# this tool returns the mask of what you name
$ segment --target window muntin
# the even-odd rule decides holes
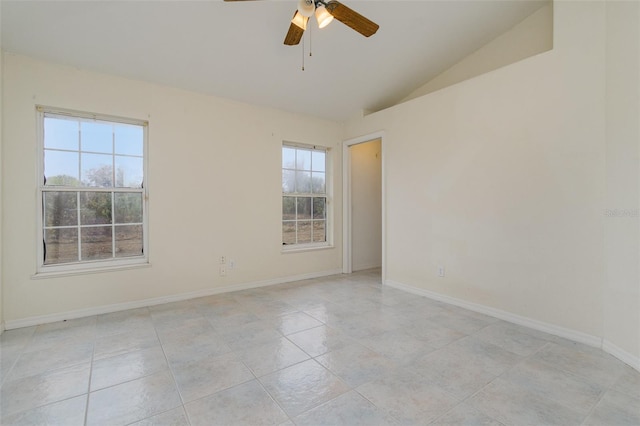
[[[282,246],[319,245],[326,245],[328,240],[327,213],[327,180],[326,176],[327,162],[327,152],[325,148],[295,146],[284,144],[282,150]]]
[[[39,272],[112,266],[146,262],[146,215],[145,158],[147,126],[146,122],[43,108],[39,108],[41,159],[39,167],[42,179],[39,186],[41,242],[39,248]]]

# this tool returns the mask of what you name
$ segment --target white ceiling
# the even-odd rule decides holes
[[[311,39],[313,56],[305,58],[305,71],[301,70],[302,46],[284,46],[283,41],[297,0],[226,2],[219,0],[185,1],[108,0],[60,1],[0,0],[1,43],[4,50],[83,68],[149,81],[250,103],[342,121],[363,110],[377,110],[393,105],[438,74],[502,33],[542,6],[545,2],[524,0],[471,1],[391,0],[380,1],[342,0],[346,5],[379,24],[379,32],[367,39],[336,20],[323,30],[318,30],[314,18]],[[309,35],[307,30],[305,41],[308,56]]]

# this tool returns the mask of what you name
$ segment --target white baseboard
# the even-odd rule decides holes
[[[640,371],[640,357],[635,356],[627,352],[616,345],[605,339],[603,341],[602,349],[606,352],[610,354],[624,362],[635,369]]]
[[[370,269],[381,268],[381,264],[379,263],[373,263],[371,264],[367,264],[353,265],[352,267],[352,271],[355,272],[366,270]]]
[[[6,330],[20,328],[78,318],[139,308],[186,300],[218,294],[269,286],[304,280],[329,276],[343,273],[341,269],[330,270],[277,278],[205,289],[191,292],[134,301],[107,305],[39,316],[29,317],[21,319],[6,321],[4,325]]]
[[[0,335],[3,331],[19,328],[108,313],[186,300],[218,294],[286,283],[341,274],[341,269],[331,270],[251,282],[207,289],[167,296],[82,309],[65,312],[0,322]],[[614,344],[601,338],[552,324],[521,316],[505,311],[411,286],[387,279],[384,284],[407,292],[471,310],[513,323],[602,349],[640,372],[640,358],[625,351]]]
[[[518,315],[509,312],[444,295],[427,290],[418,288],[387,279],[384,284],[407,292],[460,307],[507,321],[516,324],[564,338],[591,346],[599,348],[610,354],[639,371],[640,371],[640,358],[625,351],[610,342],[598,337],[570,329]]]

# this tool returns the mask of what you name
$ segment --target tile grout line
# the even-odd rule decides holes
[[[551,341],[546,341],[546,343],[541,346],[528,355],[524,356],[518,361],[510,367],[506,369],[501,373],[496,376],[479,389],[471,394],[464,398],[461,402],[465,402],[479,393],[487,387],[496,380],[500,378],[533,356],[551,343]],[[468,337],[474,336],[475,338],[480,340],[486,343],[499,347],[499,346],[473,335],[478,333],[488,327],[495,324],[497,321],[490,324],[467,336]],[[504,349],[508,352],[512,353],[517,356],[520,356],[513,352]]]
[[[449,391],[443,390],[447,395],[454,396],[456,403],[444,413],[431,419],[432,423],[445,416],[457,407],[473,398],[485,390],[498,379],[503,378],[530,360],[538,361],[550,368],[567,375],[598,386],[601,391],[596,401],[590,406],[588,410],[582,410],[586,413],[580,424],[584,424],[604,398],[608,392],[619,392],[623,393],[624,386],[616,388],[617,384],[624,373],[619,374],[614,381],[609,383],[609,380],[604,381],[608,385],[602,386],[602,381],[596,381],[588,375],[581,369],[576,370],[578,373],[565,369],[569,366],[563,364],[556,366],[551,360],[543,359],[539,357],[534,359],[536,355],[555,345],[568,349],[562,342],[542,338],[545,342],[541,346],[524,356],[520,356],[516,353],[503,348],[497,344],[485,339],[479,335],[483,330],[495,324],[495,322],[486,325],[470,334],[464,333],[462,337],[449,342],[444,346],[424,353],[431,353],[446,348],[462,339],[469,338],[487,343],[502,349],[518,356],[515,360],[507,358],[507,362],[501,362],[500,367],[508,367],[499,374],[493,377],[476,391],[465,397],[460,399],[449,393]],[[352,390],[362,397],[378,410],[382,412],[386,412],[385,408],[379,407],[363,395],[355,388],[348,385],[344,381],[338,374],[334,374],[333,371],[318,362],[317,358],[335,350],[329,350],[322,354],[316,356],[312,356],[290,339],[289,336],[311,330],[322,326],[340,331],[341,327],[339,326],[335,328],[307,313],[303,310],[298,309],[297,312],[301,312],[317,320],[322,324],[308,329],[302,330],[286,335],[280,332],[285,339],[308,356],[309,360],[313,360],[332,374],[345,384],[348,390],[326,401],[307,409],[303,412],[298,414],[298,416],[309,412],[334,401]],[[159,332],[156,324],[152,322],[153,326],[153,332],[160,345],[165,361],[167,365],[166,367],[173,380],[173,386],[178,392],[180,399],[182,409],[187,422],[191,423],[192,420],[186,410],[185,403],[178,388],[174,369],[169,362],[163,341],[160,338]],[[94,377],[94,364],[96,361],[96,344],[98,336],[96,329],[93,338],[93,345],[89,367],[89,380],[87,394],[87,399],[85,404],[84,423],[86,426],[89,416],[89,409],[92,383],[94,379],[98,380],[98,376]],[[280,405],[273,395],[268,391],[262,381],[250,367],[249,369],[249,364],[241,358],[236,356],[235,358],[246,368],[251,372],[253,379],[257,381],[261,388],[286,416],[289,421],[293,422],[294,417],[290,416]],[[34,338],[35,330],[21,348],[18,356],[12,365],[9,371],[14,369],[17,361],[24,352],[24,350]],[[203,399],[249,382],[246,381],[209,394],[195,400]],[[358,339],[348,336],[352,344],[361,345],[378,354],[386,358],[385,355],[379,353],[374,349],[362,344]],[[262,377],[275,373],[282,370],[307,361],[307,359],[282,368],[278,368],[274,371],[261,376]],[[410,368],[415,364],[415,360],[399,366],[402,368]],[[115,386],[145,377],[154,373],[149,374],[119,383],[111,386]],[[170,411],[177,407],[172,408],[172,409],[148,415],[145,419]],[[481,407],[476,407],[478,411],[491,418]],[[77,395],[59,401],[55,401],[55,403],[78,397]],[[272,295],[278,300],[289,300],[279,298],[277,293]],[[340,293],[334,293],[330,293],[337,297]],[[580,348],[572,348],[580,353]],[[527,352],[514,349],[523,354]],[[402,309],[402,304],[398,304],[398,308]],[[393,330],[395,331],[401,330],[401,327]],[[6,383],[6,376],[2,381]],[[535,395],[540,395],[537,390]],[[566,407],[565,403],[559,404]],[[392,415],[390,418],[397,420]],[[286,296],[290,293],[282,293]],[[495,371],[498,368],[491,368]],[[145,308],[149,314],[149,309]],[[366,311],[362,315],[370,312]],[[329,288],[333,290],[334,286]],[[334,303],[329,300],[328,303]],[[232,350],[230,354],[235,353]],[[241,351],[235,351],[237,354]],[[417,371],[417,365],[414,371]],[[512,360],[516,361],[511,364]],[[368,287],[374,288],[372,285]],[[530,390],[530,387],[525,388]],[[260,318],[264,321],[266,319]],[[43,405],[45,406],[53,403]],[[136,421],[145,420],[141,419]]]
[[[89,413],[89,405],[91,393],[91,385],[93,374],[93,366],[94,362],[95,350],[97,335],[97,330],[98,316],[96,316],[96,321],[94,333],[93,338],[93,344],[90,363],[89,366],[89,379],[87,389],[87,397],[85,405],[84,421],[83,425],[87,426],[88,417]]]
[[[502,377],[520,365],[540,351],[551,343],[553,343],[548,341],[543,345],[539,348],[534,351],[529,355],[525,356],[509,368],[503,371],[503,372],[496,376],[476,391],[461,400],[460,403],[461,404],[466,402],[480,393],[498,379]],[[497,421],[502,424],[504,423],[496,419],[481,409],[479,409],[483,414]]]
[[[0,390],[7,380],[6,380],[10,375],[17,364],[19,359],[25,352],[25,350],[34,338],[38,326],[35,326],[32,333],[31,332],[26,342],[20,347],[19,354],[11,364],[11,367],[8,369],[6,374],[2,376],[2,381],[0,384]]]
[[[612,392],[618,392],[614,387],[618,380],[622,377],[624,373],[621,373],[610,385],[605,388],[599,396],[597,400],[591,407],[587,413],[582,420],[581,425],[583,425],[588,420],[602,400],[603,400],[607,393]],[[581,378],[583,376],[574,375],[577,377]]]
[[[269,397],[278,407],[285,415],[290,422],[295,424],[292,417],[289,414],[284,408],[275,398],[266,388],[260,379],[260,378],[256,377],[256,381],[259,385]],[[287,422],[285,421],[286,422],[281,422],[280,424]]]
[[[178,395],[180,399],[182,409],[186,417],[188,423],[191,424],[191,420],[187,411],[185,407],[184,399],[177,384],[174,372],[165,351],[164,345],[161,339],[156,326],[156,322],[154,322],[153,317],[151,310],[147,307],[150,319],[153,326],[154,333],[159,343],[169,372],[173,381],[173,384]],[[173,407],[164,412],[172,410],[179,407]],[[148,418],[152,417],[157,414],[153,414],[147,417]]]
[[[85,364],[82,362],[78,362],[67,366],[51,368],[38,373],[16,378],[16,379],[6,382],[6,377],[10,377],[8,373],[3,379],[4,381],[0,387],[0,394],[5,383],[9,383],[15,380],[24,380],[29,378],[62,370],[79,366]],[[48,402],[44,404],[40,405],[37,404],[29,408],[21,410],[11,414],[13,416],[23,413],[26,413],[32,410],[45,407],[82,396],[84,394],[76,394],[78,395],[73,395],[57,400]],[[31,353],[29,352],[25,352],[25,350],[34,338],[38,325],[36,328],[20,351],[20,353],[12,365],[10,372],[14,369],[17,364],[19,359],[26,353]],[[95,333],[92,338],[93,339],[92,348],[92,358],[95,347]],[[89,373],[91,376],[91,362],[89,362]],[[86,419],[86,403],[85,405],[85,421]],[[88,400],[88,390],[86,394]],[[36,350],[31,352],[37,352]]]

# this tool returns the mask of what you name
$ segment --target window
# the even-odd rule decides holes
[[[283,194],[282,207],[282,246],[298,245],[327,245],[327,199],[327,150],[323,148],[287,145],[286,143],[282,149],[282,190]]]
[[[147,128],[146,122],[38,107],[40,153],[39,211],[40,215],[39,272],[58,272],[70,270],[146,263],[147,217],[145,179],[146,173],[145,159]]]

